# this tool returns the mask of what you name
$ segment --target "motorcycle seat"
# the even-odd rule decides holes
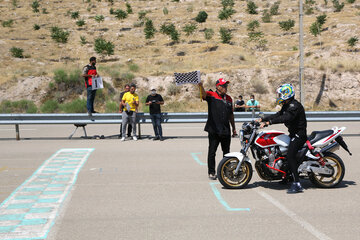
[[[335,132],[332,130],[325,130],[323,131],[313,131],[309,137],[308,138],[308,139],[310,142],[312,144],[320,140],[321,139],[326,137],[329,136]]]

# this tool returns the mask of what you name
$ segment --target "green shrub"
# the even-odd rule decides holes
[[[340,4],[338,0],[333,0],[332,3],[333,1],[333,5],[335,9],[334,13],[335,12],[340,12],[343,8],[345,4],[344,3],[344,2]]]
[[[350,47],[355,47],[356,43],[357,45],[358,39],[357,37],[351,37],[347,42],[347,43],[349,46]]]
[[[81,76],[81,70],[77,69],[75,69],[71,71],[68,73],[63,69],[58,69],[54,70],[54,78],[56,85],[65,84],[66,87],[74,87],[80,85],[82,81]]]
[[[170,37],[174,42],[178,42],[179,40],[180,35],[176,29],[174,24],[162,24],[160,28],[160,32],[166,35],[170,36]]]
[[[256,31],[254,30],[260,27],[260,23],[256,20],[254,20],[250,22],[247,24],[247,30],[250,31]]]
[[[95,51],[100,54],[107,55],[113,55],[114,53],[114,47],[115,47],[113,43],[109,41],[107,41],[102,38],[97,38],[96,40],[95,38],[94,49]]]
[[[189,36],[194,33],[194,32],[197,28],[196,24],[186,24],[183,28],[183,30],[186,34],[186,36]]]
[[[85,20],[81,19],[81,20],[76,21],[76,25],[80,27],[85,25]]]
[[[288,31],[292,29],[295,25],[295,21],[290,19],[286,21],[283,21],[279,22],[279,24],[280,28],[284,31]]]
[[[58,111],[59,107],[59,105],[57,101],[52,99],[51,100],[47,100],[40,108],[41,112],[44,113],[54,113]]]
[[[176,86],[176,84],[175,83],[172,83],[168,86],[167,90],[167,94],[171,96],[174,96],[178,94],[179,92],[180,94],[180,87]]]
[[[61,110],[66,113],[83,113],[87,112],[86,104],[86,100],[77,98],[79,99],[76,99],[71,102],[62,104],[61,103],[60,108]]]
[[[32,2],[31,7],[35,13],[39,12],[40,3],[36,0]]]
[[[221,40],[222,38],[222,43],[230,43],[231,38],[232,40],[232,35],[230,29],[229,29],[222,27],[221,27],[219,32],[220,34]]]
[[[85,36],[80,36],[80,44],[83,45],[87,44],[87,41]]]
[[[12,26],[14,22],[14,20],[10,19],[12,20],[2,21],[2,26],[5,27],[12,27]]]
[[[327,16],[326,14],[322,14],[324,15],[317,16],[316,20],[320,25],[321,26],[325,24]]]
[[[206,22],[208,15],[205,11],[200,11],[196,17],[195,20],[196,22],[201,23]]]
[[[128,65],[129,70],[133,72],[138,72],[139,70],[139,66],[136,64],[132,63]]]
[[[214,34],[214,30],[210,28],[211,29],[205,29],[204,31],[204,35],[206,40],[210,40],[213,36]]]
[[[94,18],[97,23],[103,22],[105,19],[103,15],[96,15]]]
[[[44,14],[48,14],[49,13],[46,8],[42,8],[42,13]]]
[[[37,112],[37,108],[33,101],[28,100],[24,100],[14,101],[4,100],[6,101],[2,101],[0,105],[0,112],[3,113],[35,113]]]
[[[221,0],[221,3],[224,9],[225,8],[230,7],[230,8],[234,7],[235,3],[234,0]]]
[[[314,22],[310,27],[310,29],[309,29],[311,34],[315,37],[319,35],[321,32],[321,26],[318,22]]]
[[[107,101],[109,102],[106,102],[105,108],[105,112],[107,113],[111,113],[118,112],[119,110],[119,104],[117,102],[111,101]]]
[[[316,3],[314,0],[305,0],[304,8],[305,12],[306,15],[310,15],[314,13],[313,5]]]
[[[115,11],[114,14],[117,19],[126,19],[128,15],[128,13],[120,9],[119,9]]]
[[[169,12],[167,8],[165,6],[163,9],[163,13],[164,15],[168,15]]]
[[[127,10],[126,10],[128,14],[132,14],[133,12],[131,5],[128,3],[126,3],[126,6]]]
[[[40,29],[40,26],[37,24],[35,24],[34,23],[33,28],[35,31]]]
[[[280,2],[275,2],[270,8],[270,15],[279,15],[279,10]]]
[[[12,47],[10,50],[11,55],[16,58],[24,58],[23,54],[24,50],[20,48]]]
[[[145,37],[146,39],[150,39],[154,37],[156,30],[153,24],[152,20],[148,19],[147,19],[145,23],[144,34],[145,32]]]
[[[271,21],[271,16],[272,16],[269,12],[268,10],[264,10],[262,18],[262,21],[265,23],[270,23]]]
[[[251,1],[248,1],[247,5],[247,9],[246,11],[250,14],[258,14],[257,12],[257,8],[258,8],[256,4],[254,3],[256,2],[254,2],[250,0]]]
[[[230,8],[224,8],[221,10],[220,11],[218,17],[221,20],[226,20],[232,17],[232,15],[236,13],[236,11],[234,9],[229,7]]]
[[[135,75],[131,73],[128,72],[126,73],[121,74],[121,78],[123,81],[130,82],[135,78]]]
[[[347,2],[347,3],[351,4],[355,2],[357,0],[346,0]]]
[[[57,42],[60,43],[67,43],[70,33],[58,27],[52,27],[51,30],[51,38]]]
[[[138,14],[138,18],[139,20],[143,20],[145,17],[147,13],[147,11],[139,11]]]

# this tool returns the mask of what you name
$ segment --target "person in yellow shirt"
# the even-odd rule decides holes
[[[139,100],[139,96],[135,93],[136,89],[136,85],[131,83],[130,87],[130,91],[125,93],[122,98],[122,100],[121,104],[125,107],[119,111],[122,112],[122,136],[121,141],[125,141],[125,136],[127,125],[128,123],[132,125],[133,136],[133,140],[137,141],[136,132],[136,113],[138,112]]]

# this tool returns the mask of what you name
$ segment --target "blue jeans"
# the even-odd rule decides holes
[[[94,111],[94,101],[96,93],[96,90],[92,90],[92,86],[88,86],[90,87],[87,87],[87,110],[89,113],[93,113]]]
[[[150,115],[152,122],[155,136],[157,136],[162,137],[162,133],[161,120],[161,113],[157,114],[150,114]]]

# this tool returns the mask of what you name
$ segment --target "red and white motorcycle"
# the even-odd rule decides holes
[[[289,175],[289,169],[286,156],[291,137],[280,131],[258,131],[260,124],[254,120],[252,122],[243,124],[242,129],[239,134],[242,147],[241,152],[234,152],[226,154],[219,164],[217,170],[217,176],[220,182],[225,188],[238,189],[246,187],[251,180],[253,171],[251,161],[248,155],[249,148],[255,161],[255,168],[259,176],[264,180],[270,181],[286,179]],[[338,150],[340,145],[351,155],[349,150],[341,135],[346,128],[344,127],[339,128],[335,127],[330,130],[312,132],[307,141],[297,155],[299,176],[310,180],[316,187],[330,188],[339,184],[343,179],[345,172],[345,167],[341,158],[333,152]]]

